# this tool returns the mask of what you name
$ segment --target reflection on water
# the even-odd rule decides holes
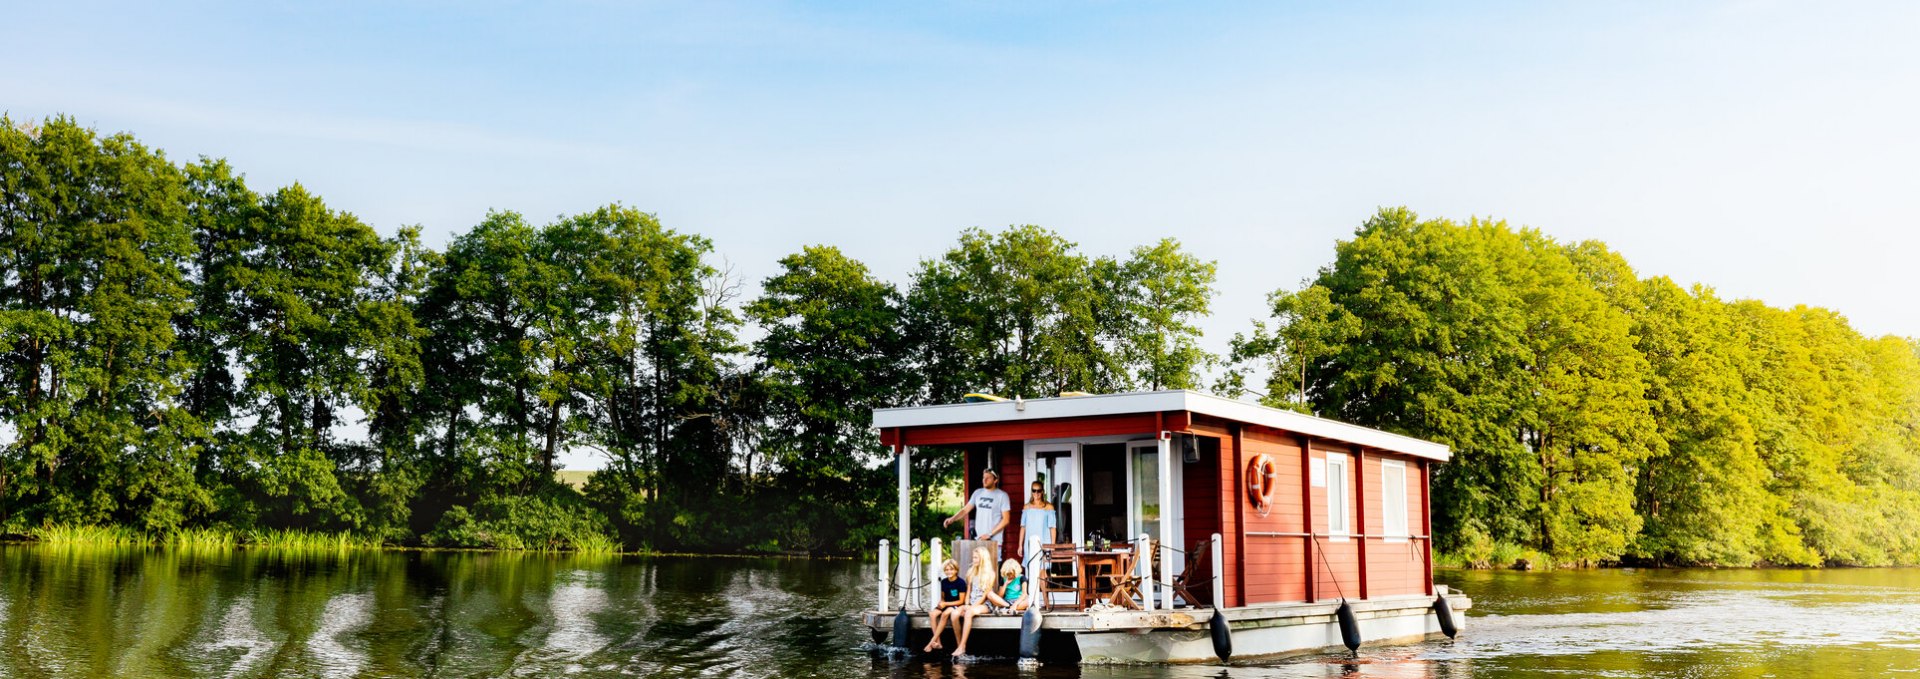
[[[1229,665],[1019,668],[1005,658],[964,666],[874,653],[852,614],[874,598],[869,565],[852,562],[755,559],[596,557],[470,553],[304,553],[0,546],[0,677],[714,676],[775,677],[1165,677],[1376,677],[1380,678],[1881,676],[1920,673],[1920,570],[1748,571],[1584,571],[1541,573],[1445,572],[1440,578],[1476,598],[1468,628],[1458,641],[1364,649],[1355,656],[1318,655]]]

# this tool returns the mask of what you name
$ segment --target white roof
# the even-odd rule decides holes
[[[874,410],[873,425],[881,429],[977,423],[1029,421],[1133,413],[1182,411],[1305,434],[1310,436],[1441,461],[1451,458],[1450,449],[1445,445],[1370,428],[1197,392],[1181,390],[1094,395],[881,409]]]

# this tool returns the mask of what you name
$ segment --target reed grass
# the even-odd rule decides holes
[[[380,540],[345,532],[314,532],[290,529],[267,529],[251,531],[246,536],[245,545],[254,548],[314,551],[343,551],[359,549],[377,549],[383,546]]]
[[[114,526],[83,526],[64,524],[50,524],[28,532],[38,542],[53,545],[141,546],[151,545],[154,541],[151,536],[129,528]]]
[[[51,524],[25,531],[37,543],[55,546],[148,547],[160,546],[194,550],[230,550],[239,548],[296,551],[337,551],[382,549],[387,547],[381,539],[344,532],[323,532],[292,529],[256,529],[242,533],[220,528],[186,528],[159,534],[118,526],[95,526],[64,524]],[[592,555],[617,555],[625,553],[622,544],[614,537],[597,533],[582,533],[564,540],[555,540],[531,544],[516,538],[503,540],[493,551],[552,553],[569,552]]]
[[[590,533],[577,536],[572,540],[573,551],[584,554],[617,554],[621,552],[622,544],[615,539],[605,535],[594,533]]]

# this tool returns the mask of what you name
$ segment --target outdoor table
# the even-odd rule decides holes
[[[1080,550],[1075,552],[1079,566],[1079,581],[1083,601],[1092,602],[1098,596],[1100,583],[1098,579],[1103,576],[1114,576],[1112,589],[1108,596],[1108,603],[1129,608],[1138,608],[1138,604],[1132,600],[1134,587],[1128,582],[1134,569],[1135,552],[1131,550],[1101,551]]]

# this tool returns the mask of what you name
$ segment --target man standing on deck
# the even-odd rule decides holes
[[[996,548],[996,558],[1001,551],[999,548],[1011,515],[1011,502],[1009,496],[998,488],[999,477],[996,471],[987,468],[982,475],[982,485],[972,493],[967,503],[960,508],[958,512],[944,521],[942,526],[950,526],[954,521],[961,520],[970,507],[974,512],[972,526],[974,539],[993,542]]]

